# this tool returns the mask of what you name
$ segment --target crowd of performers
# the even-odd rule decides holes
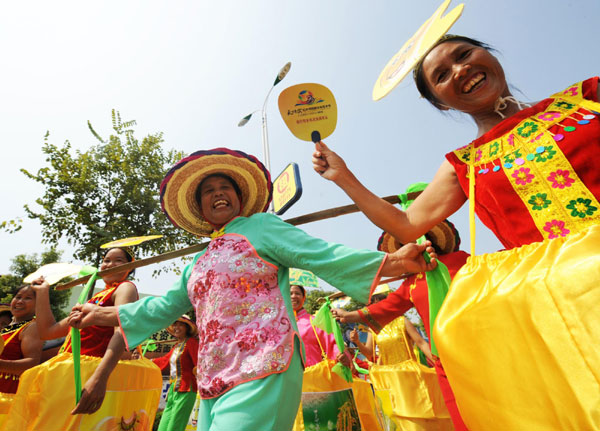
[[[273,192],[269,173],[255,157],[227,148],[198,151],[181,160],[168,172],[160,187],[161,207],[174,225],[200,236],[210,236],[208,247],[193,258],[173,287],[164,296],[137,299],[137,290],[124,273],[103,277],[107,287],[85,304],[76,306],[67,319],[56,323],[49,309],[48,285],[42,278],[18,290],[11,304],[12,320],[2,331],[5,347],[0,360],[2,406],[9,405],[4,430],[147,429],[155,413],[161,382],[159,367],[170,370],[172,384],[161,430],[181,429],[180,416],[189,415],[192,395],[196,389],[201,400],[197,428],[206,431],[245,430],[284,431],[303,426],[297,419],[310,384],[302,375],[326,362],[318,371],[336,379],[329,371],[338,362],[358,370],[368,367],[314,328],[302,306],[305,290],[290,286],[290,267],[310,271],[355,300],[369,305],[355,312],[333,311],[342,323],[362,322],[374,332],[369,341],[360,343],[372,365],[370,377],[377,394],[387,394],[391,411],[390,429],[527,430],[600,430],[600,283],[600,171],[597,167],[600,134],[598,77],[585,80],[530,106],[516,100],[510,93],[502,67],[485,44],[465,36],[442,37],[414,69],[415,82],[423,97],[440,110],[452,109],[471,115],[478,128],[477,139],[450,153],[429,185],[403,210],[375,196],[358,181],[340,156],[318,141],[312,158],[315,171],[337,184],[384,233],[379,251],[358,250],[322,241],[266,212]],[[483,223],[497,236],[505,250],[474,257],[458,250],[458,234],[447,219],[468,201]],[[67,340],[60,354],[42,364],[42,340],[65,336],[69,325],[81,330],[83,392],[76,407],[73,392],[71,343]],[[128,360],[129,352],[158,330],[170,326],[193,307],[196,322],[184,318],[171,327],[178,343],[166,358]],[[435,370],[418,364],[403,314],[414,305],[424,321],[426,336],[435,341],[439,355],[424,350]],[[426,272],[434,269],[440,260],[447,266],[454,282],[431,328]],[[381,277],[395,277],[414,274],[386,299],[374,304],[370,298]],[[125,249],[110,249],[104,258],[103,269],[134,259]],[[371,402],[356,388],[356,409]],[[352,420],[347,419],[338,429],[354,429]],[[420,245],[413,241],[426,234],[429,239]]]

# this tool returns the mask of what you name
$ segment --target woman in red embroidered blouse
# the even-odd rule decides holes
[[[72,413],[93,413],[101,407],[105,394],[108,377],[121,358],[129,358],[129,353],[117,347],[116,339],[122,337],[121,332],[112,327],[100,326],[92,326],[81,330],[81,354],[91,356],[102,357],[102,361],[92,376],[84,385],[81,400],[75,408]],[[63,346],[67,352],[71,351],[70,337],[68,335],[70,329],[66,318],[56,323],[51,311],[49,300],[49,285],[41,279],[36,281],[31,285],[37,292],[36,312],[40,337],[45,340],[68,336]],[[137,288],[131,281],[126,280],[130,273],[125,272],[106,275],[102,278],[106,285],[104,289],[92,297],[88,302],[103,306],[120,305],[136,301],[138,297]],[[126,248],[111,248],[106,251],[100,266],[101,271],[133,261],[133,257]]]
[[[166,329],[167,331],[177,338],[177,342],[167,354],[151,360],[163,371],[169,367],[170,385],[167,397],[167,403],[162,415],[158,431],[184,431],[196,400],[197,386],[195,371],[198,358],[198,343],[196,326],[188,316],[184,315]]]
[[[0,357],[0,392],[15,394],[17,389],[20,374],[32,367],[39,364],[43,343],[39,338],[35,317],[36,295],[34,290],[29,286],[22,286],[16,292],[10,304],[10,308],[13,318],[10,324],[2,329],[1,333],[4,343],[4,348]]]
[[[468,293],[469,304],[452,301],[453,319],[440,320],[449,308],[448,297],[438,317],[439,329],[445,333],[438,346],[467,426],[484,429],[595,429],[600,412],[600,352],[594,346],[600,345],[600,313],[589,305],[600,303],[600,276],[597,272],[600,249],[600,171],[598,167],[600,148],[600,91],[597,77],[575,84],[527,109],[511,95],[501,65],[484,43],[462,36],[446,36],[438,41],[416,67],[414,76],[418,89],[427,100],[440,110],[453,109],[470,115],[477,127],[477,139],[466,146],[449,153],[431,183],[407,211],[401,210],[367,190],[352,173],[341,158],[321,142],[317,143],[313,158],[314,169],[325,178],[335,182],[354,200],[371,221],[404,243],[414,240],[462,207],[469,194],[468,171],[474,176],[474,209],[483,223],[492,230],[507,249],[515,249],[509,266],[502,266],[509,253],[497,253],[482,257],[480,266],[467,262],[470,273],[488,274],[477,282],[462,286]],[[529,365],[519,360],[525,352],[537,360]],[[528,274],[536,274],[521,286],[513,281]],[[535,253],[537,247],[552,248],[552,253]],[[495,285],[493,291],[487,288],[487,281]],[[451,289],[451,296],[465,294]],[[456,383],[466,383],[458,390]],[[450,341],[449,330],[456,338]]]

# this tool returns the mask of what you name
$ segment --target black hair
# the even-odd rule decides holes
[[[25,284],[16,288],[13,294],[13,297],[17,295],[20,291],[26,288],[31,288],[34,295],[35,296],[36,296],[36,292],[33,288],[32,289],[30,284]]]
[[[225,179],[229,181],[232,185],[241,203],[242,200],[242,195],[241,190],[238,184],[229,176],[225,174],[221,173],[215,173],[209,175],[202,180],[197,187],[195,193],[195,198],[197,203],[201,210],[202,207],[201,202],[201,190],[202,186],[205,182],[207,180],[212,177],[217,177]]]
[[[371,299],[370,303],[373,304],[379,302],[387,297],[389,295],[386,293],[379,293],[371,296]]]
[[[114,249],[118,249],[122,251],[125,254],[127,262],[132,262],[134,259],[133,251],[128,247],[113,247],[106,249],[102,256],[103,260],[109,252]],[[135,268],[129,272],[127,276],[128,278],[134,276],[135,272]]]
[[[304,287],[304,286],[299,285],[295,284],[293,285],[291,285],[290,288],[294,286],[299,288],[301,290],[303,297],[306,297],[306,291]]]
[[[12,320],[12,314],[10,310],[5,310],[0,312],[0,318],[4,316],[5,315],[9,316]]]
[[[425,80],[423,73],[422,66],[425,56],[415,67],[413,76],[417,89],[423,98],[429,101],[432,105],[438,109],[440,109],[439,102],[432,93]],[[491,52],[497,51],[489,45],[476,39],[464,36],[450,35],[445,35],[447,36],[441,39],[432,47],[430,51],[442,43],[451,42],[465,42],[484,49]]]

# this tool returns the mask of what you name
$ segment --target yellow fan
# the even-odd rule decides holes
[[[423,58],[441,37],[445,35],[446,33],[459,18],[464,8],[464,4],[459,5],[442,17],[452,0],[445,0],[441,6],[434,13],[389,61],[382,71],[374,86],[372,96],[373,100],[377,101],[389,94]]]
[[[162,237],[164,235],[152,235],[148,236],[144,236],[132,237],[121,239],[115,240],[104,244],[99,247],[103,249],[117,247],[127,247],[140,244],[144,242]]]
[[[53,263],[44,265],[34,272],[28,275],[23,279],[24,283],[30,283],[42,276],[51,285],[56,283],[62,279],[71,276],[78,275],[82,267],[83,266],[67,263]]]

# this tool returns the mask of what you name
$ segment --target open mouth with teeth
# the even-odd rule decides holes
[[[486,79],[486,75],[484,73],[480,72],[473,76],[464,84],[463,89],[462,88],[463,93],[469,93],[481,87],[484,83]]]
[[[228,201],[222,199],[215,201],[213,204],[213,208],[216,209],[224,208],[229,206],[230,205]]]

